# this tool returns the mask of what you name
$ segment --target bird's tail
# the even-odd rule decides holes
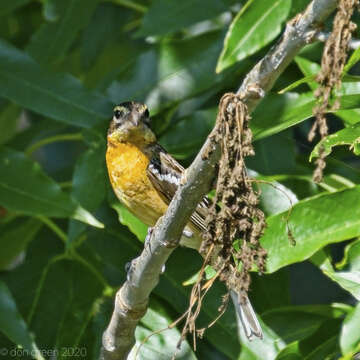
[[[256,315],[250,302],[247,296],[240,295],[233,291],[231,291],[231,295],[234,305],[236,312],[244,330],[246,336],[250,341],[254,339],[254,337],[261,339],[263,338],[262,330]]]

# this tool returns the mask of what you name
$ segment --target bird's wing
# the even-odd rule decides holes
[[[152,152],[152,156],[147,170],[147,174],[154,187],[165,202],[165,203],[169,204],[175,193],[179,185],[184,168],[159,145],[155,145],[156,147]],[[208,209],[211,203],[207,197],[203,197],[205,198],[200,202],[190,219],[190,222],[200,231],[206,230],[205,219],[207,215]]]

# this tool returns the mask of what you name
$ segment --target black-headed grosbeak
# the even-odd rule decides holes
[[[146,105],[136,102],[125,102],[115,107],[113,116],[108,130],[106,160],[109,176],[114,192],[121,202],[137,217],[148,226],[154,226],[159,218],[164,214],[181,181],[181,176],[184,168],[157,143],[155,135],[150,128],[150,120],[149,111]],[[181,244],[198,250],[201,242],[201,233],[206,230],[205,220],[210,202],[206,196],[197,207],[184,231],[184,235],[181,240]],[[250,339],[254,336],[262,338],[262,331],[249,300],[241,301],[235,299],[235,306],[245,331],[246,336]]]

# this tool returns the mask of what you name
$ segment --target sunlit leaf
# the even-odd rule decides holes
[[[27,54],[0,40],[0,95],[26,108],[60,121],[82,127],[90,127],[100,122],[111,114],[112,105],[107,99],[96,93],[85,90],[77,79],[67,74],[59,74],[51,73],[42,68],[31,58]]]
[[[330,154],[334,146],[338,146],[349,145],[351,150],[357,155],[360,155],[360,121],[359,124],[354,125],[343,129],[337,132],[327,136],[317,144],[312,152],[311,152],[309,161],[311,161],[319,156],[320,149],[324,150],[326,156]]]
[[[344,271],[335,271],[331,263],[330,259],[324,251],[320,250],[310,259],[314,264],[320,268],[322,272],[339,285],[344,289],[352,294],[356,299],[360,300],[360,271],[356,270]]]
[[[340,337],[340,345],[343,355],[352,354],[360,350],[360,334],[359,330],[360,316],[360,303],[358,303],[356,307],[348,314],[344,320]]]
[[[141,320],[140,324],[136,329],[135,335],[137,342],[131,353],[129,355],[129,360],[136,360],[135,353],[139,350],[137,358],[162,359],[168,359],[176,353],[176,358],[184,360],[194,360],[197,358],[191,348],[187,341],[183,341],[180,350],[176,352],[177,344],[181,335],[178,329],[174,328],[165,330],[147,339],[148,336],[159,330],[166,329],[172,322],[171,318],[164,312],[159,304],[154,301],[150,304],[150,307],[145,315]],[[147,340],[142,345],[142,343],[146,338]]]
[[[227,33],[223,49],[218,62],[216,71],[219,72],[250,55],[254,53],[266,45],[276,37],[281,32],[281,25],[288,15],[291,5],[291,0],[276,0],[272,1],[262,0],[252,1],[254,0],[248,0],[248,4],[245,5],[234,19]]]
[[[184,0],[180,1],[154,0],[144,17],[140,28],[136,34],[140,36],[163,35],[176,31],[203,20],[211,19],[220,14],[228,10],[233,1],[229,0],[207,0],[205,7],[203,0]]]
[[[311,199],[298,202],[292,209],[288,222],[289,227],[296,242],[296,246],[291,245],[291,241],[288,237],[288,230],[286,222],[288,213],[284,213],[269,217],[267,220],[268,226],[260,242],[268,252],[267,265],[267,271],[271,273],[284,266],[307,259],[315,253],[319,249],[330,243],[342,241],[360,235],[360,228],[359,224],[360,212],[360,208],[356,205],[360,200],[360,187],[358,186],[353,188],[333,193],[315,197]]]

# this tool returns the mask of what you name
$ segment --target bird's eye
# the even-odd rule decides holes
[[[117,109],[117,110],[114,111],[114,115],[117,120],[119,120],[122,115],[122,112],[121,111]]]
[[[144,112],[145,117],[149,117],[149,111],[147,108]]]

